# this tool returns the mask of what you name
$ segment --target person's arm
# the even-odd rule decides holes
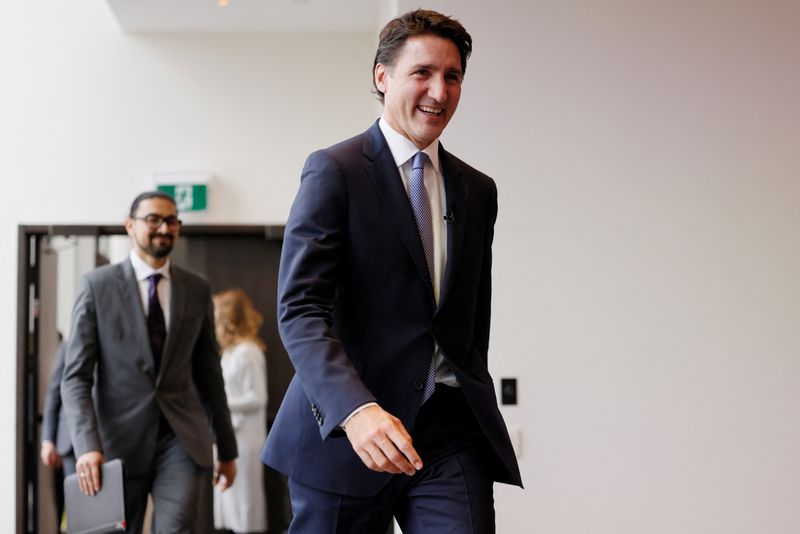
[[[58,453],[54,442],[49,440],[42,440],[40,447],[40,458],[43,464],[51,469],[55,470],[61,467],[62,459]]]
[[[211,424],[214,432],[216,452],[214,464],[213,484],[223,491],[233,484],[237,471],[235,459],[239,456],[233,428],[221,369],[219,347],[215,335],[213,305],[210,294],[206,296],[207,304],[202,328],[193,353],[193,370],[195,383],[201,396],[206,402],[210,410]],[[206,286],[205,290],[210,293],[210,289]]]
[[[61,409],[61,395],[60,388],[64,365],[64,357],[66,350],[66,343],[61,342],[57,351],[56,362],[51,374],[46,391],[42,430],[42,441],[40,451],[40,456],[43,464],[52,469],[58,469],[61,464],[61,458],[56,449],[55,443],[58,427],[59,413]]]
[[[489,341],[491,310],[492,278],[492,247],[494,232],[494,226],[496,221],[498,209],[497,198],[497,189],[495,183],[491,181],[491,188],[487,218],[487,227],[485,237],[484,250],[477,299],[474,332],[474,345],[484,362],[487,363]]]
[[[193,377],[198,391],[210,410],[211,426],[214,432],[218,458],[223,462],[234,461],[238,454],[235,436],[232,426],[221,368],[219,350],[214,331],[213,304],[209,293],[207,297],[206,311],[202,327],[193,352]],[[206,286],[205,290],[210,293],[210,289]]]
[[[278,317],[280,334],[298,376],[309,399],[309,410],[318,409],[322,422],[319,429],[324,440],[359,406],[377,400],[365,386],[333,330],[333,312],[336,289],[344,267],[347,244],[347,198],[345,180],[338,163],[327,153],[320,151],[309,156],[302,173],[300,188],[290,212],[285,232],[278,281]]]
[[[309,157],[304,167],[299,190],[287,222],[280,265],[278,315],[281,337],[301,383],[309,399],[309,410],[314,412],[319,424],[322,439],[327,439],[358,408],[377,400],[364,384],[333,329],[333,314],[337,285],[346,267],[348,212],[348,203],[345,178],[339,164],[327,152],[319,151]],[[401,422],[378,405],[363,408],[347,421],[345,432],[355,451],[371,470],[411,474],[422,464],[411,444],[411,439]]]
[[[104,460],[102,446],[98,431],[91,392],[94,379],[93,375],[97,359],[97,320],[92,285],[88,277],[84,276],[81,281],[73,310],[71,325],[73,330],[68,342],[61,385],[62,408],[66,414],[73,446],[77,459],[76,464],[81,490],[88,495],[94,495],[101,488],[100,467]]]

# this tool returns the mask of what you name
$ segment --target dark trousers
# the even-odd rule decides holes
[[[412,476],[394,475],[387,486],[371,498],[358,498],[330,493],[306,486],[290,478],[289,485],[292,501],[293,519],[289,530],[290,534],[384,534],[394,516],[405,534],[490,534],[495,532],[493,485],[490,462],[494,455],[488,449],[481,431],[460,389],[437,385],[436,391],[422,408],[412,433],[415,448],[422,458],[425,467]]]
[[[60,532],[60,527],[65,509],[64,483],[64,479],[68,476],[76,472],[76,459],[73,452],[70,452],[61,456],[62,462],[62,466],[53,472],[53,493],[56,510],[56,532]]]
[[[148,493],[153,497],[153,518],[151,532],[155,534],[166,533],[194,534],[199,531],[211,531],[212,526],[200,529],[196,521],[204,515],[198,506],[201,502],[205,487],[211,485],[211,470],[199,467],[187,454],[174,432],[160,429],[156,455],[149,471],[143,474],[130,475],[126,473],[125,480],[125,493],[126,515],[128,525],[127,532],[138,533],[142,532]]]

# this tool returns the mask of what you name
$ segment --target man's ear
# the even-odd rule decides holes
[[[375,67],[374,72],[375,84],[377,88],[380,92],[385,93],[387,80],[389,74],[388,69],[384,64],[378,63]]]
[[[133,237],[133,226],[135,222],[131,217],[127,217],[125,221],[124,226],[128,235]]]

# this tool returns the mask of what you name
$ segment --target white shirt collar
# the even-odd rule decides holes
[[[166,262],[162,267],[155,269],[144,261],[136,252],[135,250],[131,250],[130,255],[130,260],[136,276],[137,281],[142,281],[147,279],[151,275],[155,273],[161,273],[164,279],[170,279],[169,272],[170,262],[168,258]]]
[[[391,127],[382,115],[379,121],[379,126],[386,140],[397,167],[400,167],[410,160],[420,150],[414,143]],[[439,141],[437,137],[431,144],[421,150],[427,154],[436,172],[439,173],[440,168],[439,163]]]

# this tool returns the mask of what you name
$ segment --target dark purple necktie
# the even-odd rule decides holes
[[[158,296],[157,287],[162,276],[159,272],[149,276],[147,279],[149,283],[148,290],[148,311],[147,324],[151,350],[153,355],[154,365],[156,373],[159,369],[166,336],[166,326],[164,314]]]

